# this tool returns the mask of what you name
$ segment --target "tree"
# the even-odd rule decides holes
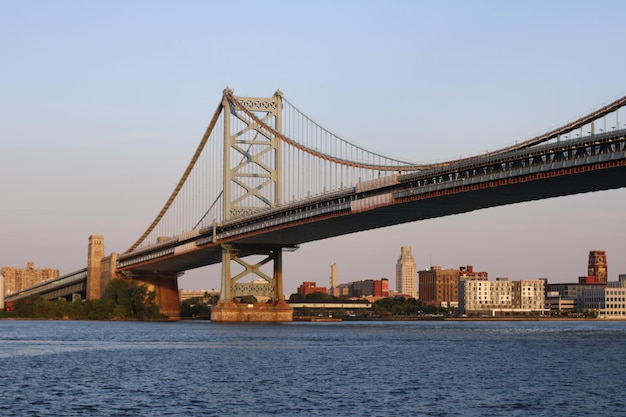
[[[305,301],[305,297],[302,294],[298,293],[292,293],[289,298],[289,301],[294,302],[301,302]]]
[[[336,298],[333,296],[325,293],[319,292],[312,292],[314,293],[307,294],[305,297],[305,301],[334,301]]]
[[[122,279],[112,279],[106,287],[103,300],[112,300],[114,306],[111,316],[116,319],[126,319],[133,318],[141,320],[159,318],[163,318],[155,302],[156,296],[154,292],[149,291],[146,286],[135,281]],[[107,310],[104,305],[102,310]]]
[[[211,310],[210,306],[203,303],[202,299],[196,298],[192,298],[181,302],[180,307],[180,317],[209,317]]]

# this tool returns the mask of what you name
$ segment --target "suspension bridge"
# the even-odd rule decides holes
[[[142,235],[123,253],[105,254],[103,236],[90,236],[87,267],[7,297],[7,301],[37,293],[47,298],[68,297],[100,298],[108,281],[119,277],[140,281],[154,291],[162,312],[173,318],[179,315],[178,278],[185,271],[218,263],[222,265],[220,302],[212,313],[212,321],[290,321],[293,314],[283,298],[282,255],[302,244],[345,234],[503,205],[626,186],[626,129],[620,127],[620,111],[626,104],[624,97],[570,123],[529,140],[478,155],[433,164],[419,164],[395,159],[365,149],[334,134],[299,110],[278,91],[271,98],[241,97],[226,89],[192,158],[168,200]],[[239,305],[232,300],[243,295],[255,295],[269,300],[261,305]]]

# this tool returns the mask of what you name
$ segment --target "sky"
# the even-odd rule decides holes
[[[239,96],[271,97],[278,88],[291,103],[329,130],[358,145],[399,159],[420,162],[442,161],[500,148],[551,130],[626,95],[624,50],[626,2],[620,1],[324,1],[105,1],[0,1],[0,266],[26,267],[28,261],[68,273],[86,267],[88,236],[104,234],[106,253],[123,252],[142,234],[166,201],[189,162],[227,85]],[[626,273],[626,188],[519,204],[401,225],[306,244],[283,257],[284,290],[292,294],[302,281],[316,281],[321,287],[329,284],[330,264],[337,262],[339,283],[387,277],[395,289],[395,266],[402,246],[411,246],[418,270],[436,264],[449,269],[469,264],[493,278],[527,279],[548,278],[549,282],[575,282],[586,273],[589,250],[606,250],[610,281]],[[216,266],[186,272],[178,281],[181,289],[219,289],[220,268]]]

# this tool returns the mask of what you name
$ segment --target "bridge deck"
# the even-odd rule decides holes
[[[265,245],[286,247],[346,234],[410,222],[468,212],[480,209],[567,195],[626,187],[626,159],[622,158],[609,167],[605,164],[572,167],[548,172],[532,173],[522,176],[488,180],[473,184],[468,181],[459,181],[458,185],[442,184],[439,190],[411,196],[407,187],[397,186],[393,192],[396,199],[393,204],[383,204],[356,213],[346,209],[271,228],[206,244],[186,253],[173,254],[130,266],[126,269],[141,273],[149,273],[156,270],[182,271],[221,262],[221,244],[228,243],[257,247]]]

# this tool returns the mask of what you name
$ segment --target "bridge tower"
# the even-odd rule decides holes
[[[282,93],[278,90],[272,98],[257,98],[237,97],[238,102],[244,106],[245,111],[237,111],[228,100],[233,90],[226,89],[223,97],[224,121],[224,215],[226,221],[233,218],[253,214],[263,209],[275,207],[281,203],[281,174],[282,168],[281,141],[275,135],[258,125],[249,115],[261,113],[259,119],[280,133],[282,126]]]
[[[282,93],[278,90],[272,98],[237,97],[237,101],[243,108],[235,107],[229,99],[232,95],[232,90],[226,89],[223,96],[224,122],[224,186],[223,191],[224,217],[226,221],[238,217],[251,215],[262,210],[275,207],[281,203],[282,152],[280,139],[274,134],[261,126],[254,120],[253,115],[279,133],[282,127]],[[222,244],[222,272],[220,300],[218,304],[212,311],[211,321],[262,321],[279,322],[292,320],[293,311],[284,300],[282,280],[282,247],[270,245],[243,245]],[[261,305],[239,305],[233,302],[233,298],[244,294],[269,296],[269,301]],[[260,278],[261,284],[238,284],[241,278],[253,275]],[[253,264],[246,262],[242,257],[251,255],[264,255],[263,259]],[[271,276],[261,271],[261,267],[273,261],[273,272]],[[244,269],[235,275],[231,266],[233,262]]]
[[[89,235],[87,271],[86,296],[87,300],[95,300],[100,299],[103,294],[103,287],[101,279],[102,265],[102,261],[105,255],[104,242],[104,237],[101,235]]]

